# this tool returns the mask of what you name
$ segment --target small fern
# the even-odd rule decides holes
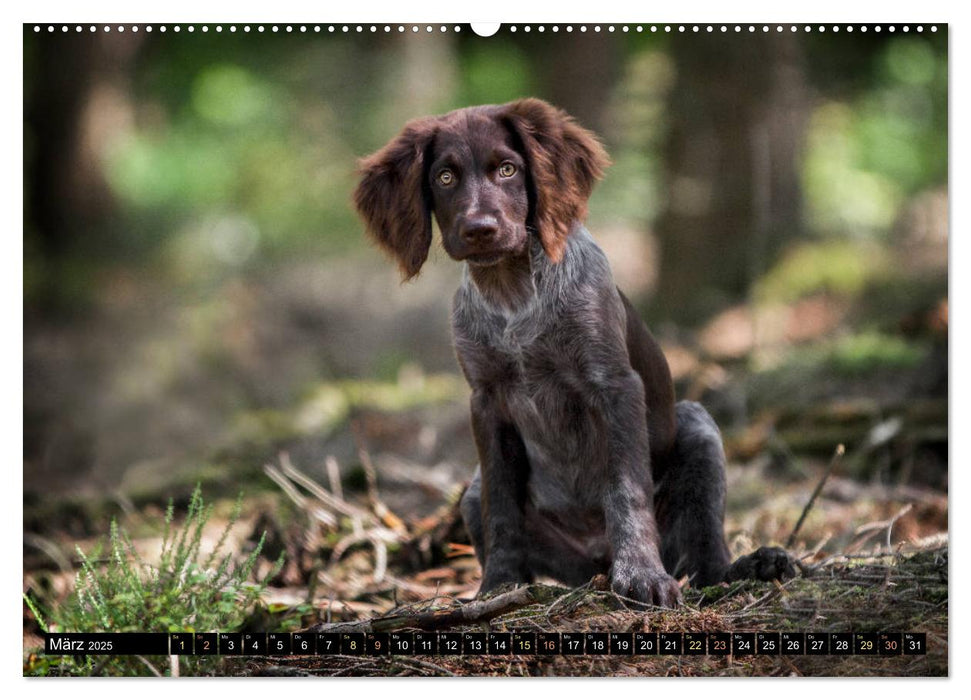
[[[44,631],[92,632],[154,632],[233,631],[241,625],[256,605],[269,580],[278,573],[283,564],[282,554],[268,574],[258,582],[250,581],[265,540],[265,533],[243,562],[233,565],[233,554],[220,554],[241,512],[241,496],[236,502],[229,520],[212,552],[202,553],[203,532],[213,513],[213,505],[205,505],[198,485],[191,496],[185,521],[178,531],[173,530],[174,506],[169,502],[164,521],[162,549],[157,567],[141,559],[127,533],[112,519],[107,546],[108,556],[102,557],[103,545],[90,555],[77,548],[80,564],[73,592],[63,604],[52,607],[45,615],[39,602],[27,595],[23,598]],[[145,675],[147,667],[159,668],[150,661],[132,657],[100,657],[96,665],[92,657],[52,657],[38,669],[38,675]],[[204,657],[188,657],[182,661],[182,671],[206,672],[217,660]],[[163,658],[156,661],[163,669],[167,664]]]

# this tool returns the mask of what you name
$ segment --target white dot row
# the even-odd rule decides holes
[[[231,33],[242,32],[305,33],[309,31],[334,33],[393,32],[403,33],[407,31],[432,33],[437,28],[430,25],[369,25],[269,25],[244,26],[200,25],[198,30],[206,34],[211,29],[220,34],[225,30]],[[754,32],[798,32],[800,27],[793,25],[641,25],[633,26],[621,25],[618,30],[625,33],[630,32],[701,33]],[[804,32],[867,32],[871,30],[878,33],[884,31],[909,33],[913,28],[909,25],[872,25],[830,25],[801,25]],[[100,27],[105,32],[140,32],[139,25],[105,25]],[[548,30],[546,26],[510,25],[508,31],[514,33],[520,30],[527,33],[535,31],[542,33]],[[605,27],[580,25],[575,29],[580,32],[602,32],[605,28],[608,33],[617,31],[618,27],[609,24]],[[553,34],[562,31],[569,33],[575,30],[574,25],[553,25],[548,28]],[[184,28],[179,25],[159,25],[158,31],[164,33],[170,30],[179,34]],[[193,34],[197,29],[196,25],[185,25],[184,30]],[[49,34],[58,31],[56,25],[49,25],[45,28]],[[68,25],[59,25],[60,31],[66,34],[72,28]],[[915,25],[912,30],[920,33],[925,31],[924,25]],[[98,31],[100,26],[90,25],[86,28],[92,33]],[[84,32],[85,26],[74,25],[74,32]],[[145,25],[142,30],[149,33],[154,30],[153,25]],[[449,31],[448,26],[440,25],[437,29],[443,33]],[[43,32],[42,25],[34,25],[34,33]],[[929,30],[937,33],[938,27],[931,24]],[[457,25],[452,28],[454,32],[461,32],[461,27]]]
[[[159,25],[158,31],[164,33],[170,30],[176,33],[184,30],[191,33],[197,30],[205,33],[211,30],[220,33],[225,30],[231,33],[239,31],[247,32],[281,32],[292,33],[296,31],[302,33],[310,31],[317,33],[324,31],[331,33],[340,32],[344,33],[369,31],[375,33],[381,30],[376,26],[365,27],[361,25],[311,25],[287,25],[255,26],[245,25],[241,27],[216,25],[212,27],[208,25],[170,25]],[[126,31],[139,32],[139,25],[105,25],[99,29],[105,32],[117,31],[122,33]],[[405,32],[406,28],[403,24],[393,28],[389,25],[384,25],[383,32],[395,31]],[[416,33],[421,31],[422,27],[415,25],[409,25],[409,29]],[[57,32],[57,26],[49,24],[46,28],[49,33]],[[61,32],[67,33],[72,28],[68,25],[59,25]],[[149,32],[154,31],[153,25],[145,25],[142,31]],[[75,32],[84,32],[85,26],[74,25]],[[34,25],[34,33],[43,32],[42,25]],[[86,28],[93,33],[99,30],[98,26],[91,25]],[[435,28],[429,25],[423,28],[431,34]],[[440,32],[447,32],[449,27],[439,26]],[[461,32],[461,26],[454,26],[453,31]]]

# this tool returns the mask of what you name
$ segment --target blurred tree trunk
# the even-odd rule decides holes
[[[583,126],[604,136],[607,125],[605,115],[613,89],[620,76],[623,55],[621,47],[616,37],[605,32],[566,33],[547,34],[542,40],[530,45],[537,47],[536,63],[545,94],[552,103],[568,112]]]
[[[25,100],[25,179],[27,194],[25,223],[37,236],[39,252],[45,259],[55,260],[63,256],[73,243],[103,224],[113,207],[112,197],[102,168],[106,145],[130,126],[133,112],[130,101],[130,73],[135,52],[141,41],[140,36],[132,33],[102,32],[75,32],[32,35],[25,37],[31,50],[27,60]]]
[[[455,89],[457,74],[456,42],[453,33],[436,33],[418,38],[406,36],[399,36],[400,62],[393,74],[394,78],[388,85],[394,107],[392,114],[397,121],[393,129],[400,129],[401,114],[414,118],[443,111]]]
[[[808,107],[801,39],[787,33],[752,36],[674,36],[670,47],[678,74],[669,105],[670,129],[665,155],[667,176],[666,208],[657,225],[661,248],[661,277],[656,303],[661,313],[683,322],[695,322],[745,297],[756,278],[768,267],[786,243],[798,234],[801,226],[800,159]]]

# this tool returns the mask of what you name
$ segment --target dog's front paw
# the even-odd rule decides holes
[[[784,549],[777,547],[761,547],[753,553],[740,557],[729,567],[725,575],[725,582],[747,579],[766,581],[777,580],[783,581],[794,577],[796,573],[792,558]]]
[[[503,586],[525,584],[531,583],[531,579],[526,572],[514,567],[492,567],[486,566],[477,596],[478,597],[491,592]]]
[[[681,590],[676,580],[662,570],[627,565],[615,566],[611,576],[611,588],[615,593],[648,605],[673,608],[682,602]]]

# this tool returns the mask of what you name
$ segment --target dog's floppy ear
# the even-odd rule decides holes
[[[436,121],[430,117],[409,122],[399,135],[375,153],[361,160],[359,164],[361,179],[354,193],[355,206],[365,222],[366,229],[379,246],[395,258],[405,280],[416,276],[427,258],[432,238],[430,193],[426,176],[426,157],[436,130]]]
[[[538,231],[542,245],[548,256],[556,263],[561,259],[572,222],[585,218],[588,198],[594,185],[610,162],[605,150],[595,135],[577,124],[568,114],[539,99],[531,98],[512,102],[504,106],[504,117],[520,141],[527,160],[531,187],[532,224]]]

